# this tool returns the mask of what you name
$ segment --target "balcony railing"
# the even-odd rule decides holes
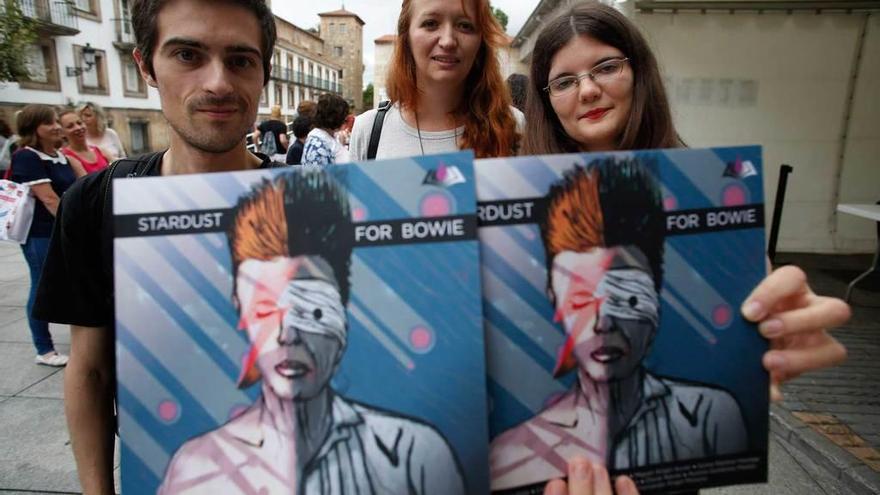
[[[116,46],[122,48],[133,47],[136,42],[132,24],[130,19],[126,18],[115,18],[110,20],[114,23],[116,36],[115,41]]]
[[[77,19],[69,3],[65,1],[53,0],[18,0],[23,14],[26,16],[39,21],[41,29],[52,35],[74,35],[79,33]]]
[[[342,94],[342,84],[318,77],[312,75],[308,75],[302,72],[280,66],[273,66],[271,72],[271,78],[282,81],[305,86],[320,90],[332,92]]]

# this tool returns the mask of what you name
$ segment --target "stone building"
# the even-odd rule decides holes
[[[364,21],[357,15],[343,8],[335,11],[320,13],[320,37],[324,40],[327,57],[337,64],[341,66],[342,82],[343,87],[342,96],[353,105],[356,113],[363,112],[363,75],[364,71],[363,56],[363,29]]]
[[[86,101],[97,103],[106,109],[109,125],[118,133],[128,153],[135,154],[163,147],[168,141],[166,124],[160,112],[158,94],[143,81],[131,56],[134,41],[129,12],[129,0],[78,0],[67,2],[48,0],[17,0],[24,15],[38,21],[38,38],[27,50],[28,77],[20,81],[0,84],[0,117],[13,124],[15,112],[26,104],[37,103],[59,106],[70,106]],[[86,64],[84,55],[87,51],[94,55],[94,64]]]
[[[271,80],[266,86],[260,101],[258,121],[268,116],[272,106],[279,105],[286,120],[293,115],[300,102],[306,100],[316,101],[321,94],[329,92],[343,94],[344,86],[341,75],[343,68],[329,52],[329,43],[320,37],[318,33],[297,26],[276,16],[277,40],[272,62]]]
[[[161,113],[158,93],[142,80],[131,54],[135,46],[130,11],[131,0],[12,0],[18,2],[24,14],[38,21],[39,37],[27,50],[28,78],[16,82],[0,83],[0,117],[13,125],[15,112],[30,102],[60,107],[71,106],[88,101],[102,106],[107,113],[109,126],[117,132],[129,154],[138,154],[168,147],[170,129]],[[301,28],[276,16],[278,40],[273,58],[273,71],[260,101],[258,122],[265,118],[273,105],[279,104],[285,117],[291,117],[300,101],[316,99],[322,93],[335,91],[359,105],[362,97],[361,28],[363,22],[356,15],[346,11],[325,13],[322,21],[324,33],[338,33],[333,42],[322,39],[318,32]],[[85,64],[83,54],[86,50],[94,54],[94,64]],[[334,57],[335,47],[342,47],[343,57]]]

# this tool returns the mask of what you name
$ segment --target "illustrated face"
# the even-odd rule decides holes
[[[624,64],[620,73],[599,85],[587,77],[581,79],[578,88],[559,96],[549,96],[550,103],[566,134],[579,144],[582,151],[606,151],[616,149],[618,140],[628,120],[631,108],[633,88],[633,73],[629,64]],[[627,57],[620,50],[587,36],[576,36],[553,56],[548,81],[553,81],[562,76],[583,74],[608,59],[621,59]]]
[[[57,144],[61,142],[62,130],[61,126],[58,122],[57,116],[53,115],[52,120],[49,122],[43,123],[38,126],[36,130],[36,135],[41,145],[46,148],[53,147],[57,147]]]
[[[645,256],[634,246],[608,248],[595,248],[585,252],[563,251],[554,257],[551,283],[556,299],[556,319],[562,322],[568,337],[564,353],[569,353],[583,372],[595,382],[609,382],[627,377],[637,370],[648,351],[659,321],[659,301]]]
[[[409,38],[416,69],[417,80],[420,86],[427,83],[444,83],[456,86],[464,82],[474,63],[482,41],[474,20],[474,11],[473,0],[465,0],[466,11],[462,7],[462,2],[455,0],[414,0],[412,4],[412,17],[409,30]]]
[[[294,258],[279,257],[269,261],[247,260],[240,264],[236,280],[236,296],[240,306],[241,326],[246,329],[257,366],[267,387],[282,400],[307,400],[314,397],[329,384],[342,353],[347,334],[345,309],[330,267],[321,258],[301,256]]]
[[[141,72],[150,85],[158,88],[163,113],[174,133],[187,144],[203,152],[222,153],[241,145],[256,116],[258,102],[263,86],[263,71],[260,47],[261,33],[257,18],[249,11],[230,2],[212,2],[205,0],[175,0],[162,7],[158,16],[158,30],[153,59],[155,79],[149,74],[139,52],[134,53]]]
[[[86,128],[84,123],[76,113],[70,112],[62,116],[60,120],[61,127],[65,136],[69,141],[76,142],[84,142],[86,135]]]

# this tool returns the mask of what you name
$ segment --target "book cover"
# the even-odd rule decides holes
[[[767,346],[755,327],[740,316],[740,304],[766,274],[761,155],[760,147],[657,150],[479,160],[476,164],[490,409],[490,465],[492,490],[504,493],[540,493],[546,480],[566,476],[566,461],[576,454],[604,464],[613,474],[630,474],[644,493],[766,481],[769,385],[760,359]]]
[[[122,489],[123,493],[305,493],[314,494],[393,493],[486,493],[488,489],[488,437],[483,329],[472,153],[468,152],[316,169],[300,167],[243,172],[116,180],[114,184],[117,377]]]

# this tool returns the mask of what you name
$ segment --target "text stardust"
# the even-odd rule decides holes
[[[151,216],[143,216],[138,219],[138,231],[142,233],[170,231],[188,231],[211,230],[219,227],[223,214],[222,212],[208,212],[206,213],[189,213]]]

